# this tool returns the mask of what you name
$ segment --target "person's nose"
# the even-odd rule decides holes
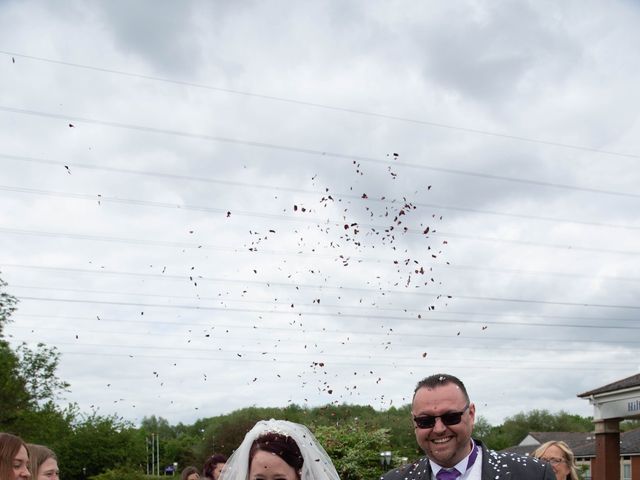
[[[446,431],[447,427],[446,426],[442,421],[440,417],[437,417],[433,428],[432,430],[437,433],[440,433]]]
[[[30,478],[31,476],[30,471],[29,471],[27,466],[23,466],[21,469],[20,474],[21,477],[26,478]]]

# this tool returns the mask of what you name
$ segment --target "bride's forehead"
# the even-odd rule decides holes
[[[268,452],[263,450],[256,451],[256,453],[251,464],[251,471],[254,472],[262,470],[265,471],[269,470],[284,471],[292,470],[294,469],[276,454],[272,452]]]

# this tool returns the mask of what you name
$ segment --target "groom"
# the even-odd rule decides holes
[[[412,414],[417,442],[426,455],[414,463],[388,472],[381,478],[384,480],[555,480],[555,475],[550,466],[532,458],[500,453],[488,449],[479,441],[471,438],[475,417],[475,405],[471,403],[464,384],[454,376],[446,374],[437,374],[426,378],[419,382],[415,389],[412,405]]]

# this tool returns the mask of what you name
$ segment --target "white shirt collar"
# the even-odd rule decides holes
[[[430,464],[432,473],[434,478],[440,470],[444,469],[446,470],[450,470],[453,468],[457,469],[461,473],[461,477],[466,473],[468,460],[476,445],[472,438],[471,440],[472,444],[472,448],[467,456],[465,456],[462,460],[452,467],[448,467],[446,468],[441,466],[429,459]]]

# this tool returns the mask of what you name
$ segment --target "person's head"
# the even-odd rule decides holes
[[[28,444],[27,447],[29,455],[29,469],[33,480],[59,480],[59,471],[57,462],[57,458],[54,452],[45,446],[33,444]]]
[[[442,467],[449,468],[454,466],[471,452],[471,436],[475,419],[475,405],[470,402],[468,394],[464,385],[458,378],[447,374],[437,374],[426,378],[420,381],[415,388],[412,405],[412,414],[417,442],[429,458]]]
[[[205,463],[203,469],[203,475],[213,480],[218,480],[221,471],[225,464],[227,460],[226,456],[222,454],[213,454]]]
[[[557,480],[578,480],[577,467],[575,462],[575,458],[573,453],[566,443],[562,441],[550,441],[539,446],[532,454],[533,457],[538,458],[551,464]]]
[[[200,478],[199,472],[197,468],[192,466],[191,466],[184,468],[181,474],[181,480],[199,480]]]
[[[26,444],[18,437],[7,433],[0,433],[0,478],[3,480],[27,480],[30,478],[29,465],[29,457]]]
[[[251,446],[249,453],[249,480],[300,480],[304,460],[299,447],[293,438],[284,434],[273,432],[268,432],[258,437]]]

